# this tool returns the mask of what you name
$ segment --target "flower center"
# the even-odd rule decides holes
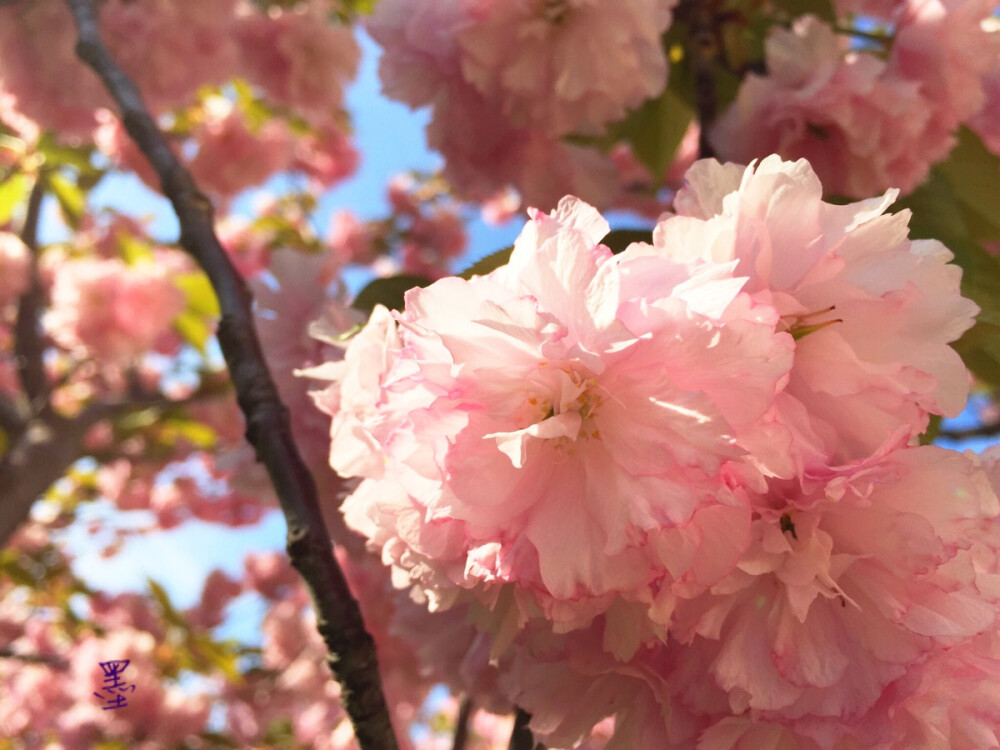
[[[825,320],[817,320],[824,316],[831,315],[835,310],[835,304],[824,309],[800,315],[790,315],[782,316],[782,320],[787,330],[796,341],[810,334],[835,324],[843,322],[841,318],[832,318]]]
[[[569,11],[567,0],[542,0],[539,9],[539,15],[547,22],[554,25],[562,23]]]

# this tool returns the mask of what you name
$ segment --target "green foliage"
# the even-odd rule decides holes
[[[173,322],[174,328],[184,341],[202,353],[206,351],[207,344],[215,332],[216,322],[221,313],[217,298],[209,280],[203,272],[197,271],[178,275],[174,280],[175,285],[185,294],[186,306]]]
[[[187,628],[187,624],[184,618],[174,607],[165,589],[152,578],[147,578],[147,583],[153,598],[158,604],[164,619],[168,624],[182,628]]]
[[[196,313],[215,318],[219,317],[221,312],[215,292],[206,274],[200,271],[195,271],[177,275],[173,278],[173,282],[185,295],[187,302],[187,308]]]
[[[171,446],[184,443],[200,450],[210,450],[216,445],[217,435],[214,429],[205,423],[185,417],[176,416],[165,418],[158,423],[157,436],[161,442]]]
[[[238,664],[238,649],[234,642],[221,643],[214,641],[208,634],[191,632],[185,647],[178,652],[180,668],[202,673],[214,671],[221,672],[229,682],[234,684],[239,682],[242,676]]]
[[[12,218],[17,207],[26,201],[31,188],[30,182],[25,174],[18,172],[11,174],[0,183],[0,225],[8,223]]]
[[[353,307],[367,313],[371,312],[376,305],[380,304],[392,310],[402,310],[404,306],[404,295],[409,289],[428,286],[433,281],[425,277],[404,274],[395,276],[375,279],[362,289],[352,303]]]
[[[934,167],[928,180],[916,190],[898,203],[898,207],[912,209],[911,236],[915,238],[933,238],[942,241],[955,255],[955,262],[963,268],[962,292],[980,306],[981,312],[974,327],[963,336],[955,347],[978,378],[993,386],[1000,386],[1000,260],[985,250],[984,244],[1000,241],[1000,159],[988,151],[977,136],[964,127],[959,133],[958,143],[946,160]]]
[[[485,275],[498,268],[507,264],[513,250],[512,246],[494,252],[484,257],[462,272],[458,276],[464,279],[470,279],[474,276],[481,275]]]
[[[652,234],[651,230],[636,230],[624,229],[622,230],[613,230],[603,238],[602,243],[610,248],[614,254],[622,253],[630,244],[637,242],[652,243]]]
[[[80,223],[86,208],[86,195],[80,186],[60,172],[52,172],[47,177],[48,186],[58,202],[63,217],[69,226],[75,230],[79,229]]]
[[[836,24],[837,14],[833,2],[829,0],[771,0],[771,3],[778,12],[786,15],[790,18],[795,18],[807,14],[812,14],[831,24]]]
[[[683,75],[674,70],[671,75],[670,84],[658,98],[649,100],[629,115],[626,119],[610,128],[609,133],[611,141],[625,140],[630,144],[634,155],[656,177],[662,176],[673,161],[678,148],[695,115],[688,92],[682,90],[686,87]]]

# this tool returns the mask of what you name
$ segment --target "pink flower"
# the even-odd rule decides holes
[[[590,628],[555,637],[528,626],[502,658],[503,685],[515,703],[533,714],[532,726],[544,741],[564,747],[580,740],[601,717],[616,713],[614,740],[624,747],[691,748],[749,750],[769,746],[799,750],[902,750],[912,748],[986,748],[998,727],[992,706],[997,683],[997,604],[1000,600],[996,561],[1000,502],[980,467],[969,457],[934,447],[905,449],[856,471],[839,475],[815,493],[775,492],[755,500],[753,542],[735,570],[705,592],[679,598],[668,642],[649,644],[624,662],[601,650],[601,617]],[[934,744],[932,737],[950,737],[952,744]]]
[[[282,121],[275,120],[267,122],[255,131],[250,130],[240,110],[216,99],[217,107],[207,106],[207,118],[195,135],[198,142],[198,153],[190,163],[191,173],[201,187],[223,196],[232,196],[248,188],[258,185],[275,173],[287,167],[291,159],[293,138]]]
[[[15,301],[27,290],[29,282],[29,270],[30,262],[28,249],[16,234],[0,231],[0,305],[5,305]]]
[[[79,259],[62,261],[55,271],[51,295],[52,305],[45,318],[46,326],[58,344],[80,356],[88,356],[120,363],[137,357],[153,348],[159,338],[169,331],[173,319],[185,308],[185,296],[173,283],[170,270],[162,262],[127,265],[119,259]]]
[[[219,626],[223,620],[225,610],[231,600],[240,594],[242,590],[241,583],[233,579],[217,568],[208,575],[203,586],[201,601],[186,613],[189,622],[199,628],[209,629]]]
[[[18,130],[28,138],[37,137],[37,127],[53,130],[68,138],[84,138],[94,126],[94,110],[111,103],[99,78],[75,58],[74,47],[77,33],[68,6],[58,0],[38,0],[0,6],[0,118],[12,125],[19,125]]]
[[[982,77],[994,66],[998,50],[998,36],[989,33],[983,23],[997,10],[995,0],[908,0],[903,3],[889,60],[889,68],[895,75],[919,83],[921,96],[930,104],[932,124],[943,131],[951,131],[962,121],[975,114],[984,103]]]
[[[303,172],[321,191],[352,175],[357,169],[360,157],[352,142],[342,130],[335,126],[328,125],[317,129],[314,133],[296,139],[294,143],[295,153],[291,168]]]
[[[710,139],[721,158],[745,163],[776,152],[786,159],[807,159],[818,174],[828,194],[864,198],[894,186],[907,193],[925,179],[931,165],[946,155],[953,144],[950,128],[942,129],[934,125],[920,84],[892,72],[882,61],[867,52],[845,52],[833,30],[813,16],[802,16],[789,31],[776,26],[766,41],[767,76],[749,74],[743,82],[737,99],[714,126]]]
[[[151,164],[128,134],[121,122],[110,110],[103,109],[96,112],[97,127],[93,130],[92,137],[98,150],[110,159],[113,164],[120,169],[132,172],[146,185],[156,191],[160,191],[160,180]]]
[[[63,137],[83,139],[95,125],[95,111],[112,103],[99,79],[74,56],[76,33],[68,8],[57,0],[35,0],[11,4],[0,10],[0,116],[29,137],[34,137],[29,124],[32,120],[42,129],[51,129]],[[200,85],[222,82],[234,72],[236,49],[229,32],[237,0],[219,0],[183,8],[167,0],[112,0],[101,5],[101,31],[112,54],[135,81],[154,111],[162,111],[186,102]]]
[[[209,3],[199,3],[183,8],[168,0],[115,0],[102,6],[100,18],[104,38],[118,61],[133,78],[146,99],[156,111],[167,110],[187,102],[200,86],[220,83],[235,74],[238,52],[232,36],[238,0],[219,0]]]
[[[433,106],[432,122],[427,127],[428,144],[445,156],[444,177],[461,195],[474,200],[486,199],[511,184],[520,192],[525,203],[551,209],[568,190],[597,205],[609,205],[617,189],[613,163],[595,150],[562,143],[537,127],[515,126],[504,113],[499,102],[486,96],[462,75],[462,52],[455,37],[472,22],[467,5],[457,2],[385,0],[379,3],[368,25],[369,33],[384,47],[378,70],[385,94],[414,107]]]
[[[995,57],[993,68],[983,79],[983,88],[985,100],[981,109],[966,122],[977,133],[989,150],[996,154],[1000,155],[1000,52]],[[993,33],[1000,40],[1000,23]]]
[[[452,211],[440,208],[425,215],[418,215],[406,232],[403,244],[403,272],[437,278],[446,275],[449,262],[464,251],[467,240],[464,225],[460,217]]]
[[[728,488],[744,480],[739,436],[764,416],[790,363],[791,337],[773,332],[777,320],[770,309],[751,305],[727,265],[689,267],[664,260],[652,247],[636,245],[617,257],[598,242],[609,227],[592,207],[567,198],[551,216],[536,212],[516,243],[508,266],[469,281],[450,277],[407,295],[406,311],[395,319],[381,307],[348,349],[336,384],[320,399],[333,415],[331,464],[342,475],[366,478],[343,507],[348,525],[366,535],[394,567],[397,585],[411,578],[438,605],[450,603],[461,587],[492,603],[503,584],[512,584],[519,607],[539,607],[566,627],[580,626],[611,605],[617,596],[650,602],[650,584],[667,573],[708,583],[724,575],[740,552],[700,552],[699,515],[706,512],[736,541],[749,521],[746,504]],[[684,553],[651,546],[648,540],[669,532],[689,535]],[[613,646],[625,652],[637,645],[631,638]],[[621,619],[634,616],[626,606]]]
[[[807,162],[784,162],[774,156],[749,169],[705,160],[688,171],[688,185],[676,197],[678,215],[661,220],[654,233],[654,244],[671,260],[703,259],[718,263],[737,261],[736,274],[749,279],[745,288],[757,302],[774,306],[797,341],[789,385],[778,398],[775,415],[782,428],[762,434],[753,452],[772,471],[784,477],[868,457],[886,446],[900,445],[925,430],[929,414],[957,415],[964,407],[969,385],[967,370],[958,354],[949,345],[971,326],[978,308],[959,293],[961,269],[948,263],[952,256],[938,241],[907,239],[908,212],[884,215],[896,191],[868,201],[838,206],[821,201],[822,187]]]
[[[374,258],[374,242],[376,231],[366,223],[362,223],[353,213],[345,210],[337,210],[332,213],[327,238],[327,244],[340,263],[344,264],[353,263],[365,264],[371,262]]]
[[[772,493],[758,503],[752,545],[734,573],[704,594],[678,604],[671,633],[684,645],[679,662],[697,670],[707,665],[709,678],[725,697],[721,701],[703,686],[681,681],[681,702],[700,711],[741,714],[748,710],[813,735],[821,747],[830,747],[846,726],[858,725],[877,704],[887,687],[921,665],[928,656],[995,628],[998,596],[995,573],[980,568],[983,551],[996,548],[996,525],[1000,502],[972,459],[933,446],[898,451],[853,473],[836,477],[816,494]],[[836,717],[837,722],[815,722],[821,717]]]
[[[588,0],[558,0],[540,3],[533,0],[470,0],[469,21],[457,34],[463,77],[490,101],[497,104],[515,126],[542,130],[549,137],[573,133],[600,134],[605,124],[622,119],[628,111],[660,93],[667,83],[667,65],[660,37],[671,24],[673,1],[632,0],[611,4]]]
[[[277,10],[268,15],[253,11],[241,17],[237,30],[237,39],[242,55],[241,63],[251,81],[260,86],[273,102],[291,109],[318,127],[332,122],[343,105],[344,88],[357,72],[360,52],[351,30],[345,27],[332,25],[322,5],[315,3],[299,4],[292,10]]]

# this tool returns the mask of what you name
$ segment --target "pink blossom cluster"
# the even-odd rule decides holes
[[[830,194],[863,198],[897,185],[906,194],[925,180],[932,165],[944,158],[955,144],[955,130],[966,121],[990,139],[991,83],[1000,70],[1000,35],[990,32],[990,17],[997,7],[993,0],[894,0],[890,2],[840,2],[840,10],[881,18],[887,29],[876,49],[857,49],[848,35],[811,15],[799,17],[788,29],[774,26],[765,43],[766,73],[745,76],[736,100],[711,130],[711,141],[720,157],[744,162],[773,153],[810,160]]]
[[[615,255],[600,242],[609,226],[594,208],[568,197],[550,215],[533,210],[506,266],[472,279],[446,278],[407,293],[402,313],[378,307],[339,361],[324,368],[334,381],[316,400],[332,417],[330,463],[339,474],[361,480],[342,508],[346,521],[391,568],[393,582],[439,610],[461,606],[489,636],[501,669],[499,695],[532,713],[534,732],[550,746],[571,746],[611,714],[622,746],[680,748],[908,748],[942,735],[947,747],[976,748],[1000,741],[1000,725],[975,707],[997,691],[1000,663],[996,639],[1000,533],[995,464],[915,443],[931,415],[954,416],[963,409],[970,377],[950,344],[971,326],[978,309],[958,290],[961,273],[939,241],[908,239],[909,212],[885,213],[898,192],[846,206],[823,202],[823,187],[808,163],[771,157],[750,167],[699,161],[652,237]],[[947,686],[969,678],[969,699],[947,702]]]
[[[129,265],[117,258],[65,258],[52,269],[51,306],[45,317],[45,329],[58,345],[77,356],[97,358],[112,364],[130,362],[161,344],[165,351],[173,351],[180,341],[170,334],[171,323],[186,305],[184,294],[175,284],[173,278],[175,271],[164,256],[160,262],[145,262]]]
[[[414,2],[387,0],[380,2],[366,28],[384,49],[379,71],[386,94],[413,107],[432,106],[432,119],[427,129],[428,143],[445,156],[444,176],[462,195],[479,200],[491,197],[508,185],[514,185],[528,204],[553,206],[568,187],[590,202],[608,204],[616,185],[614,165],[597,151],[561,141],[558,137],[570,134],[595,134],[665,88],[668,68],[660,38],[671,22],[674,0],[630,0],[612,4],[589,0],[512,0],[421,0]]]
[[[363,222],[350,212],[342,210],[332,213],[326,242],[336,258],[343,264],[370,264],[379,275],[388,275],[394,272],[436,278],[447,275],[447,266],[465,250],[467,238],[458,207],[436,181],[421,182],[410,175],[400,174],[391,179],[387,188],[387,198],[391,211],[390,215],[380,220]]]
[[[173,134],[181,141],[190,139],[199,146],[190,166],[202,186],[219,197],[228,197],[284,169],[302,171],[316,186],[327,187],[354,171],[358,158],[344,131],[343,93],[357,70],[360,52],[350,28],[332,23],[324,0],[293,4],[293,8],[263,11],[247,0],[222,0],[182,9],[168,0],[114,0],[99,5],[103,38],[114,56],[139,87],[155,115],[194,105],[204,87],[218,87],[234,78],[249,81],[259,98],[254,116],[218,96],[208,98],[203,111],[181,119],[189,124]],[[97,77],[74,57],[75,31],[69,9],[62,0],[8,3],[0,11],[0,121],[31,142],[48,129],[63,141],[93,142],[117,165],[136,171],[153,188],[159,183],[111,113],[111,101]],[[267,122],[259,123],[261,111],[268,113]],[[231,100],[233,92],[216,88]]]

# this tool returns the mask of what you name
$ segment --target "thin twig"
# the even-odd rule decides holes
[[[944,438],[950,440],[965,440],[980,437],[994,437],[1000,435],[1000,422],[992,422],[970,428],[951,430],[940,429],[934,438]]]
[[[247,422],[247,438],[268,470],[287,522],[287,549],[292,562],[306,581],[317,611],[318,628],[326,644],[329,664],[342,687],[341,700],[351,719],[360,747],[366,750],[396,750],[397,746],[380,682],[373,640],[364,628],[360,611],[332,554],[333,548],[319,507],[315,483],[293,442],[288,411],[280,399],[255,330],[250,290],[232,264],[214,232],[212,206],[175,155],[144,104],[135,84],[114,61],[101,39],[94,0],[67,0],[78,30],[77,55],[99,75],[119,107],[126,130],[157,172],[165,196],[171,201],[181,227],[180,245],[204,268],[217,295],[222,313],[217,336]]]
[[[7,647],[0,647],[0,658],[15,660],[26,663],[47,665],[60,670],[65,670],[69,668],[69,662],[59,655],[18,653]]]
[[[470,697],[466,696],[461,701],[456,723],[453,741],[452,750],[465,750],[469,735],[469,725],[471,717],[474,711],[474,705]]]
[[[714,150],[709,141],[709,131],[717,116],[717,100],[716,77],[721,51],[721,44],[719,36],[720,11],[717,0],[682,0],[676,11],[677,17],[687,25],[686,53],[690,61],[693,78],[694,100],[699,127],[699,158],[709,158],[714,156]]]
[[[15,340],[14,344],[19,380],[34,413],[47,401],[48,389],[43,361],[44,345],[39,328],[39,318],[44,302],[44,294],[38,269],[39,248],[37,238],[41,204],[45,193],[44,178],[40,173],[31,191],[20,237],[29,252],[29,284],[19,303],[15,327]]]

